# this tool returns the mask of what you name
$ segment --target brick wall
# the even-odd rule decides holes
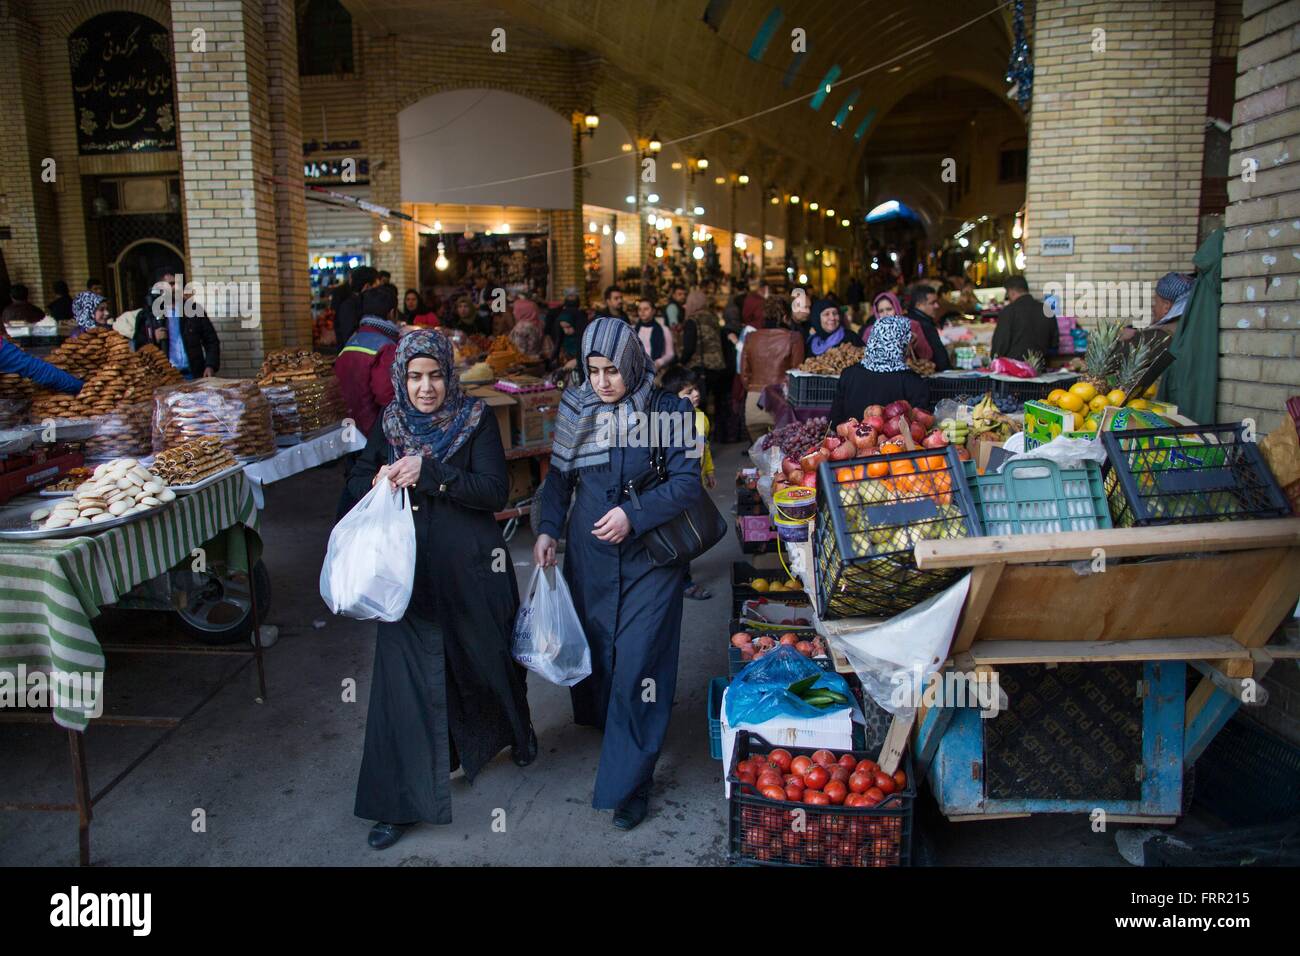
[[[1300,43],[1300,3],[1277,0],[1245,0],[1242,7],[1230,173],[1223,271],[1219,403],[1220,417],[1227,420],[1253,416],[1265,431],[1281,423],[1285,399],[1300,392],[1300,339],[1295,330],[1300,327],[1300,107],[1300,58],[1295,52]],[[1243,161],[1252,161],[1254,182],[1243,181]]]
[[[1196,242],[1214,6],[1213,0],[1181,0],[1176,20],[1170,18],[1170,4],[1157,0],[1038,0],[1032,42],[1035,64],[1027,191],[1027,277],[1036,291],[1047,281],[1065,282],[1066,272],[1090,281],[1154,281],[1170,269],[1190,269]],[[1041,257],[1039,242],[1043,236],[1074,236],[1072,256]],[[1105,29],[1106,52],[1092,51],[1093,29]]]

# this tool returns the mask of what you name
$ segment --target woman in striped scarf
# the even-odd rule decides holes
[[[581,362],[587,381],[564,391],[553,443],[552,465],[541,491],[541,522],[533,557],[540,566],[556,565],[555,542],[567,533],[564,574],[591,649],[592,675],[571,689],[575,723],[604,729],[604,737],[593,799],[595,809],[614,809],[614,826],[631,830],[646,817],[653,773],[671,716],[680,639],[685,569],[681,566],[655,567],[638,536],[680,514],[702,494],[700,459],[693,440],[694,412],[691,402],[653,387],[653,370],[635,330],[621,319],[606,317],[592,321],[583,334]],[[665,438],[667,480],[633,497],[627,485],[653,467],[647,433]],[[653,702],[646,702],[647,687],[653,687]]]

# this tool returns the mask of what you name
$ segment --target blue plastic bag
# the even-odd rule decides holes
[[[725,714],[728,726],[735,727],[741,723],[756,724],[783,716],[807,719],[820,717],[852,708],[854,721],[865,723],[864,718],[846,681],[837,673],[825,670],[788,645],[783,645],[743,668],[731,682],[726,698]],[[814,687],[822,687],[844,694],[852,703],[840,708],[817,708],[788,691],[791,684],[818,674]]]

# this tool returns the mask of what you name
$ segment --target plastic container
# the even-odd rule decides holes
[[[984,534],[992,536],[1091,530],[1111,527],[1111,517],[1103,485],[1101,465],[1093,461],[1086,461],[1081,469],[1065,469],[1046,459],[1021,459],[1007,464],[1000,473],[993,472],[980,476],[973,462],[965,462],[967,477]]]
[[[800,486],[784,488],[774,494],[774,503],[779,515],[791,520],[806,520],[812,518],[816,513],[817,507],[815,489]]]
[[[962,395],[982,394],[992,388],[993,381],[987,374],[948,375],[940,374],[926,377],[925,382],[929,389],[932,407],[945,399],[955,399]]]
[[[1196,764],[1195,800],[1207,810],[1233,826],[1250,826],[1281,822],[1300,813],[1300,748],[1245,718],[1238,717],[1229,721],[1210,743]]]
[[[833,403],[840,377],[789,371],[786,379],[787,400],[792,406],[807,407],[830,407]]]
[[[942,449],[930,449],[823,464],[818,479],[819,516],[815,527],[813,553],[817,565],[818,613],[824,619],[852,616],[888,617],[901,612],[956,582],[965,569],[919,570],[912,551],[917,541],[980,536],[983,532],[960,459],[952,445]],[[871,473],[883,466],[890,472],[874,478]]]
[[[708,708],[708,721],[710,744],[710,754],[713,760],[722,760],[722,727],[721,712],[722,698],[729,682],[727,678],[721,677],[715,677],[710,680],[707,704]]]
[[[741,783],[733,774],[728,777],[732,784],[728,805],[728,846],[730,862],[741,865],[820,867],[889,867],[910,865],[916,789],[910,755],[906,753],[902,768],[907,775],[907,786],[875,807],[822,806],[766,799]],[[760,736],[742,730],[736,733],[731,768],[754,752],[764,753],[775,748]],[[849,750],[856,759],[877,758],[878,751]],[[794,756],[811,756],[815,751],[809,748],[785,747]]]
[[[773,518],[773,522],[776,528],[779,539],[785,543],[803,543],[808,540],[809,528],[811,519],[790,519],[781,514],[776,514]]]
[[[1008,395],[1022,402],[1045,399],[1055,388],[1067,390],[1080,379],[1076,373],[1053,378],[1048,381],[1039,381],[1032,379],[1009,380],[1001,379],[990,379],[995,395]]]
[[[1101,437],[1108,459],[1103,476],[1115,527],[1123,527],[1282,517],[1291,515],[1291,505],[1266,464],[1256,442],[1245,440],[1243,424],[1216,424],[1101,432]]]

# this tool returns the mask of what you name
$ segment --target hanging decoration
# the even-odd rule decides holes
[[[1008,96],[1016,99],[1023,110],[1029,111],[1032,95],[1034,69],[1024,21],[1024,0],[1015,0],[1013,10],[1013,40],[1010,58],[1005,79],[1009,87]]]

